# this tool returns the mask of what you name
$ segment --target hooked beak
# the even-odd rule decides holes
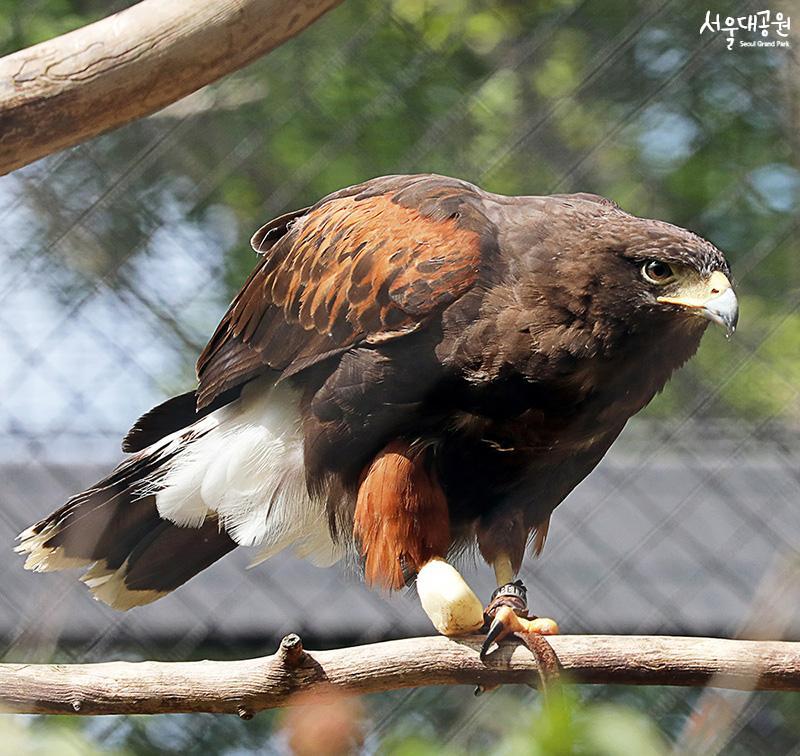
[[[674,296],[657,297],[657,301],[664,303],[679,305],[690,309],[709,320],[723,326],[726,330],[726,334],[729,338],[735,330],[738,322],[738,300],[728,279],[722,272],[716,271],[708,279],[693,286],[688,287]]]

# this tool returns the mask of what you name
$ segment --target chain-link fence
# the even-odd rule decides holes
[[[263,221],[341,187],[381,173],[432,171],[459,176],[506,193],[598,192],[630,211],[684,225],[711,239],[729,255],[742,299],[741,327],[733,340],[709,333],[699,355],[628,429],[597,470],[556,511],[545,554],[523,568],[534,610],[558,618],[565,632],[766,635],[800,639],[799,597],[791,580],[779,607],[769,603],[800,544],[800,298],[797,44],[790,47],[727,48],[727,33],[700,32],[708,7],[694,3],[557,1],[533,4],[460,0],[350,0],[299,37],[253,66],[142,121],[14,173],[0,182],[4,256],[0,277],[0,560],[0,634],[8,660],[226,657],[273,650],[282,634],[299,632],[310,649],[431,632],[411,592],[387,596],[368,591],[345,568],[317,569],[285,554],[247,571],[248,554],[233,553],[168,598],[123,615],[93,601],[73,574],[26,574],[12,548],[15,534],[103,474],[120,458],[118,441],[136,416],[158,401],[193,384],[193,361],[253,262],[246,239]],[[376,695],[358,714],[366,752],[408,747],[492,752],[506,727],[535,710],[535,694],[506,690],[478,699],[457,688]],[[206,716],[84,721],[84,732],[97,747],[157,751],[281,752],[290,747],[268,714],[249,723]],[[718,746],[735,753],[800,753],[800,703],[794,695],[736,694],[737,717],[720,731]],[[698,691],[581,689],[583,699],[618,701],[648,714],[672,744],[705,706]],[[105,9],[77,2],[0,8],[8,50],[82,22]],[[488,598],[493,586],[487,566],[465,570],[480,596]],[[710,11],[738,17],[765,9],[743,3]],[[62,746],[80,751],[86,743],[64,737]],[[29,721],[40,737],[52,724]]]

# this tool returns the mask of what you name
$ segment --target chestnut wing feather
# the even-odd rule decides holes
[[[440,176],[382,178],[327,197],[311,209],[273,221],[256,234],[253,244],[258,251],[267,251],[228,310],[198,362],[198,408],[204,407],[222,392],[271,369],[285,378],[359,343],[377,343],[402,336],[423,326],[431,315],[449,305],[474,285],[481,263],[481,250],[491,225],[479,211],[480,195],[472,185]]]

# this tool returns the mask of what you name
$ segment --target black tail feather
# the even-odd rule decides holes
[[[210,517],[197,528],[181,527],[160,518],[153,489],[167,470],[170,462],[184,445],[197,437],[197,431],[187,430],[186,435],[178,441],[137,454],[121,464],[107,477],[85,491],[73,497],[61,508],[21,533],[17,551],[27,554],[26,568],[38,571],[49,571],[90,565],[83,578],[96,597],[117,608],[123,609],[152,601],[179,586],[233,549],[237,544],[219,526],[216,519]]]
[[[171,398],[151,409],[139,418],[125,436],[122,442],[122,451],[126,453],[140,452],[158,441],[191,425],[216,410],[237,399],[241,393],[242,387],[238,386],[221,393],[214,401],[197,410],[197,391],[191,391]]]
[[[137,544],[128,557],[125,583],[129,590],[170,592],[235,548],[237,544],[225,532],[220,530],[216,519],[207,519],[200,528],[182,528],[164,521]]]

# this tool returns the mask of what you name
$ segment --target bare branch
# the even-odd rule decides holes
[[[90,25],[0,59],[0,175],[47,155],[156,111],[252,61],[293,37],[342,0],[207,0],[199,4],[196,0],[145,0],[135,6]]]
[[[500,684],[537,682],[536,660],[526,648],[509,642],[493,652],[484,664],[477,653],[483,638],[475,636],[457,640],[438,637],[407,639],[331,651],[305,652],[298,636],[286,636],[276,655],[241,661],[156,662],[55,665],[0,664],[0,712],[103,715],[196,712],[233,713],[247,719],[260,710],[287,705],[294,693],[314,689],[356,694],[430,685],[468,684],[489,687]],[[731,689],[800,690],[800,643],[649,636],[562,636],[549,639],[570,681],[589,683],[699,686],[709,683]]]

